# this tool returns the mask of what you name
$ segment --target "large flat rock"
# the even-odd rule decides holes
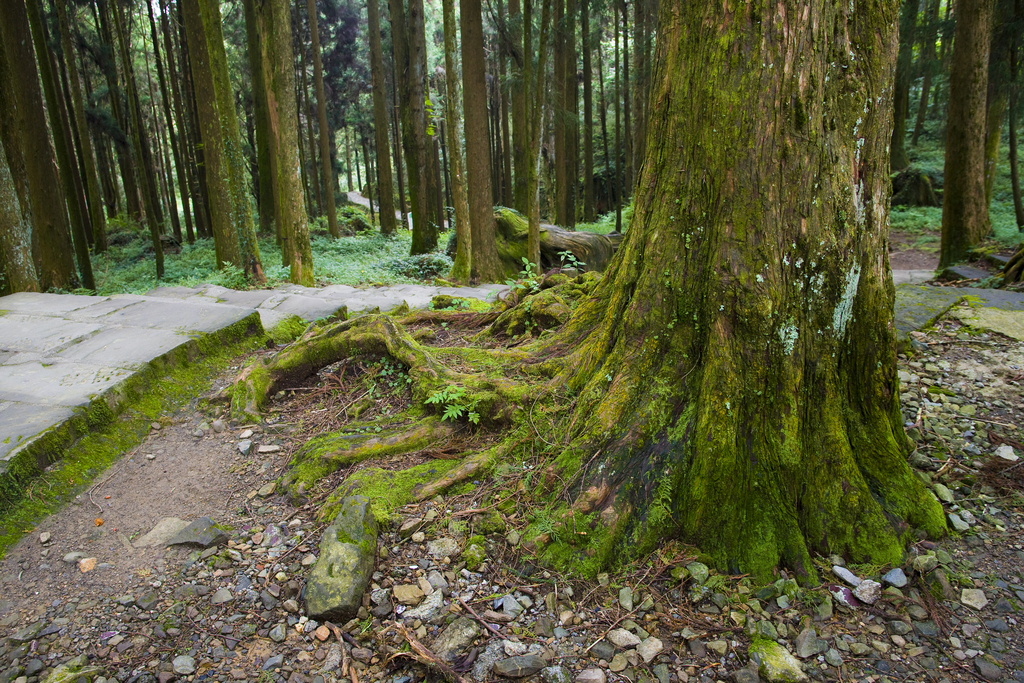
[[[895,323],[900,336],[904,337],[911,331],[921,329],[932,323],[950,309],[964,295],[959,288],[930,287],[921,285],[901,285],[896,287],[895,310]]]

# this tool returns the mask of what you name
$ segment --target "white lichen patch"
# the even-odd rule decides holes
[[[788,355],[792,354],[799,335],[797,327],[792,322],[778,329],[778,334],[782,343],[786,354]]]
[[[840,337],[844,335],[846,328],[852,316],[853,306],[854,301],[858,288],[861,271],[860,265],[855,263],[851,267],[846,277],[846,282],[843,293],[834,310],[832,327],[836,335]]]

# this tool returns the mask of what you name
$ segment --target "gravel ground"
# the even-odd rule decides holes
[[[776,642],[788,654],[762,658],[761,679],[844,681],[1024,681],[1019,609],[1024,605],[1023,467],[1012,469],[1020,449],[1022,345],[993,334],[972,334],[952,321],[914,339],[915,354],[899,361],[907,431],[920,444],[911,462],[941,500],[960,532],[938,543],[922,541],[912,546],[902,567],[843,566],[841,558],[820,558],[821,586],[801,589],[784,573],[768,587],[710,572],[687,549],[670,546],[628,572],[583,582],[531,565],[521,516],[497,514],[472,494],[436,499],[399,510],[394,525],[379,537],[376,571],[358,617],[346,624],[321,624],[306,617],[301,592],[326,522],[317,519],[315,506],[295,508],[275,491],[293,435],[286,428],[226,425],[190,408],[170,417],[94,487],[23,539],[0,563],[0,683],[11,681],[331,681],[409,683],[441,676],[480,681],[517,677],[554,683],[757,681],[757,667],[748,666],[755,651]],[[209,548],[139,544],[159,521],[171,517],[189,521],[210,516],[225,532]],[[773,667],[777,659],[792,668],[788,674]]]

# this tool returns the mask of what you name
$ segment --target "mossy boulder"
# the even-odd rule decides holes
[[[750,658],[758,662],[758,671],[761,677],[771,683],[807,683],[809,679],[802,669],[800,661],[782,646],[776,642],[762,638],[755,638],[749,649]]]
[[[44,679],[44,683],[71,683],[83,679],[87,681],[91,681],[95,678],[103,673],[103,668],[89,665],[86,655],[79,655],[62,664],[55,669]]]
[[[482,537],[475,537],[470,539],[469,543],[462,554],[462,558],[466,563],[466,568],[471,571],[475,571],[486,560],[487,556]]]
[[[364,496],[350,495],[341,502],[340,510],[334,521],[325,531],[321,541],[319,558],[308,578],[305,593],[306,608],[310,617],[320,620],[331,620],[341,623],[355,616],[362,603],[362,597],[373,571],[377,542],[377,523],[370,509],[369,500]]]
[[[496,319],[493,329],[509,336],[518,336],[526,332],[536,332],[560,326],[571,315],[571,308],[559,294],[559,288],[543,290],[524,299],[521,303],[507,310]]]

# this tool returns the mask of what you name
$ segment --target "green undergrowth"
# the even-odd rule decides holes
[[[18,478],[26,488],[15,501],[5,495],[7,504],[0,514],[0,558],[24,535],[31,532],[40,520],[58,511],[77,496],[82,495],[103,472],[146,438],[152,423],[170,424],[175,413],[196,400],[197,396],[209,388],[212,379],[227,368],[237,357],[265,345],[266,338],[262,333],[244,337],[240,327],[207,336],[199,340],[187,359],[181,359],[175,366],[158,370],[167,372],[163,376],[124,387],[123,410],[116,418],[109,408],[102,414],[79,415],[62,428],[56,428],[42,438],[51,437],[52,445],[60,447],[61,459],[29,479]]]
[[[213,239],[200,239],[193,244],[165,247],[165,278],[156,281],[152,246],[145,226],[124,216],[108,221],[109,248],[106,252],[92,256],[98,295],[110,295],[124,293],[143,294],[159,286],[196,287],[207,283],[234,289],[249,289],[250,284],[241,270],[232,266],[216,269]],[[338,212],[344,221],[356,227],[355,234],[335,239],[315,227],[311,237],[315,276],[318,285],[343,284],[352,286],[363,284],[412,284],[447,273],[451,266],[450,258],[439,252],[410,258],[411,231],[399,229],[394,237],[388,238],[370,228],[368,218],[360,207],[344,207]],[[289,269],[282,264],[281,252],[274,238],[260,237],[259,246],[268,288],[288,284]]]

